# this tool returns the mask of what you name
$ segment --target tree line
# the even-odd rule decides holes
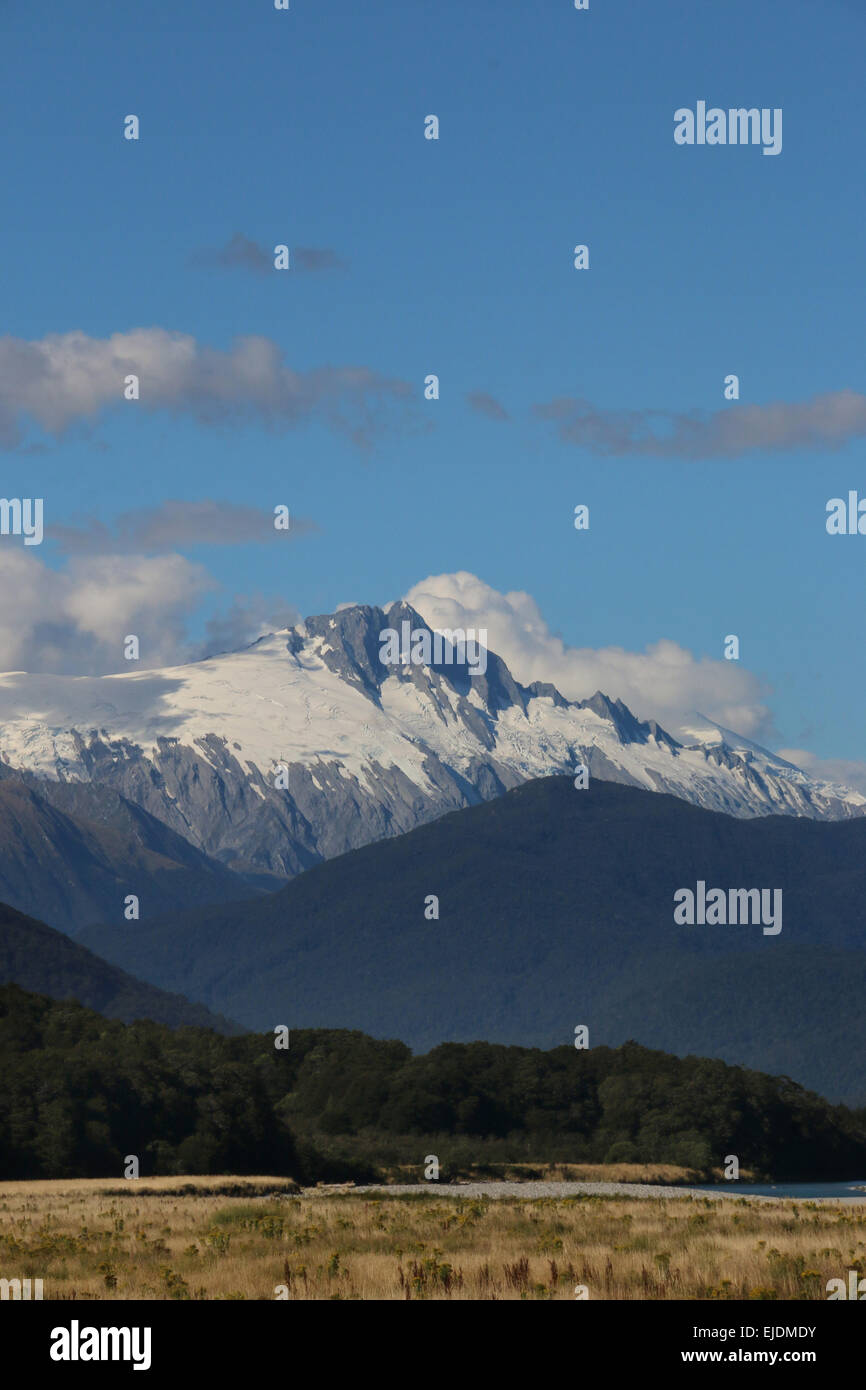
[[[152,1022],[119,1023],[72,1002],[57,1001],[8,985],[0,987],[0,1179],[122,1176],[128,1155],[137,1156],[141,1174],[282,1174],[306,1181],[376,1177],[388,1163],[422,1164],[426,1153],[437,1153],[447,1173],[449,1162],[532,1161],[671,1163],[707,1174],[734,1153],[742,1167],[777,1179],[866,1177],[866,1111],[835,1106],[793,1082],[710,1059],[672,1056],[629,1042],[620,1047],[535,1049],[478,1042],[443,1044],[417,1057],[401,1041],[377,1040],[352,1030],[292,1030],[287,1048],[278,1048],[273,1034],[228,1037],[203,1028],[172,1029]]]

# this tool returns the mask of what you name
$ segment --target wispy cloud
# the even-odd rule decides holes
[[[778,750],[778,755],[800,768],[813,778],[846,787],[851,787],[866,794],[866,762],[846,759],[834,759],[822,758],[807,750],[791,748]]]
[[[258,274],[268,274],[274,271],[273,253],[241,233],[235,233],[222,248],[201,248],[192,253],[189,259],[191,265],[204,268],[239,269]]]
[[[840,449],[851,441],[866,436],[866,396],[848,389],[819,395],[806,402],[779,402],[757,405],[734,403],[719,411],[678,413],[658,410],[605,410],[582,398],[561,398],[534,406],[535,415],[554,424],[562,440],[603,456],[642,455],[696,459],[738,457],[751,452],[772,452],[813,448]]]
[[[498,400],[487,392],[476,391],[467,393],[466,399],[472,409],[492,419],[501,420],[509,419],[508,413]]]
[[[332,250],[328,248],[318,248],[297,246],[291,250],[291,265],[297,270],[313,273],[334,269],[346,269],[346,262]]]
[[[315,421],[351,438],[360,447],[368,447],[383,431],[408,422],[407,407],[417,393],[409,383],[383,375],[366,366],[325,366],[300,372],[285,363],[278,343],[261,336],[238,337],[227,351],[208,347],[187,334],[156,327],[140,328],[98,339],[77,330],[32,341],[8,336],[0,339],[0,445],[11,448],[23,442],[23,427],[28,418],[56,436],[76,422],[93,419],[118,402],[127,410],[163,410],[211,426],[259,424],[280,432]],[[139,377],[140,400],[124,401],[124,381],[129,374]]]
[[[182,550],[192,546],[204,544],[225,546],[282,542],[319,530],[316,523],[308,519],[291,516],[289,530],[275,529],[273,511],[230,502],[209,500],[198,501],[168,500],[157,506],[124,511],[110,526],[91,516],[74,525],[57,524],[46,527],[45,533],[65,554],[154,553]]]
[[[219,248],[201,248],[191,255],[190,264],[203,268],[238,269],[265,276],[274,272],[274,249],[257,243],[240,232],[234,234],[224,246]],[[331,248],[299,247],[290,248],[289,267],[292,271],[312,273],[345,268],[345,262]]]
[[[236,596],[228,610],[210,619],[206,626],[206,637],[193,654],[194,659],[199,659],[222,652],[233,651],[251,643],[264,634],[293,626],[300,621],[300,612],[294,606],[268,598],[260,593],[248,596]]]

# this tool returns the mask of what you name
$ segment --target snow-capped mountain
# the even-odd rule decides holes
[[[587,766],[590,776],[669,793],[698,805],[742,817],[776,814],[838,819],[866,813],[866,796],[815,781],[793,765],[698,716],[688,743],[677,742],[653,721],[639,722],[622,703],[599,693],[585,701],[566,701],[551,684],[518,685],[500,658],[488,653],[486,673],[470,675],[466,664],[382,664],[379,635],[387,628],[430,629],[406,603],[387,609],[356,605],[265,637],[248,648],[173,668],[87,678],[8,673],[0,676],[0,757],[7,765],[47,779],[94,782],[112,788],[188,838],[197,847],[235,868],[287,874],[382,837],[402,832],[447,811],[493,797],[524,780]]]

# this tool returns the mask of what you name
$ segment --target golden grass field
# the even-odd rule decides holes
[[[571,1299],[577,1285],[586,1285],[590,1299],[826,1299],[826,1283],[853,1268],[866,1273],[866,1205],[740,1198],[661,1197],[468,1198],[429,1194],[373,1197],[324,1189],[293,1196],[286,1179],[228,1177],[0,1183],[0,1278],[42,1278],[45,1299],[275,1299],[282,1285],[289,1299]]]

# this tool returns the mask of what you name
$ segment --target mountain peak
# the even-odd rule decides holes
[[[495,651],[476,649],[474,662],[442,640],[411,604],[401,601],[382,607],[359,604],[315,616],[238,651],[172,669],[90,678],[0,675],[0,764],[49,781],[101,785],[149,813],[210,857],[248,872],[289,876],[319,860],[403,831],[458,808],[490,799],[522,782],[586,766],[592,778],[669,793],[696,805],[741,817],[778,814],[837,820],[866,813],[866,797],[818,782],[752,743],[706,722],[689,744],[678,742],[653,720],[640,721],[623,701],[599,690],[587,701],[569,701],[548,681],[522,685]],[[383,637],[390,628],[398,636],[390,662],[383,661]],[[407,633],[428,636],[404,661]]]
[[[638,720],[627,706],[620,699],[612,699],[601,691],[597,691],[590,699],[580,703],[580,707],[591,710],[614,725],[621,739],[628,743],[646,743],[650,738],[672,750],[678,749],[681,745],[654,720],[643,722]]]

